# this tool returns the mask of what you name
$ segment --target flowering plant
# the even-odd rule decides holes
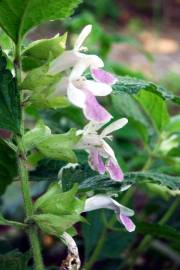
[[[155,119],[157,129],[161,129],[162,134],[153,150],[147,147],[151,154],[141,172],[127,172],[121,158],[121,148],[115,146],[116,140],[112,135],[113,132],[119,133],[124,132],[122,128],[136,122],[145,145],[150,137],[146,132],[146,117],[140,113],[134,116],[131,110],[136,103],[131,100],[131,106],[118,117],[116,112],[108,109],[106,102],[111,99],[113,103],[119,99],[123,100],[121,94],[126,96],[127,103],[131,94],[136,95],[143,89],[150,95],[154,95],[161,106],[166,98],[178,103],[179,98],[150,83],[133,79],[119,77],[107,71],[103,61],[98,55],[89,54],[87,48],[83,47],[84,42],[93,30],[90,24],[83,28],[77,38],[71,50],[66,49],[66,34],[33,42],[24,48],[23,40],[26,33],[32,28],[43,22],[68,17],[80,0],[60,1],[55,0],[47,1],[38,0],[38,5],[34,0],[24,1],[11,1],[1,0],[0,5],[0,25],[14,44],[7,50],[0,50],[0,156],[0,166],[2,177],[1,195],[6,191],[6,195],[13,181],[21,182],[21,192],[23,196],[25,215],[20,217],[20,221],[8,220],[1,214],[0,219],[0,224],[24,230],[28,234],[32,252],[26,260],[19,259],[26,270],[33,257],[33,267],[37,270],[45,270],[45,265],[42,258],[40,240],[41,234],[54,236],[64,242],[68,249],[68,256],[61,264],[61,269],[80,269],[81,262],[77,245],[73,237],[77,234],[75,225],[79,222],[85,223],[89,216],[88,212],[103,209],[113,210],[118,222],[118,230],[126,229],[127,233],[135,231],[134,211],[127,207],[134,192],[133,184],[146,181],[161,185],[170,195],[170,187],[176,195],[179,184],[178,178],[147,171],[153,161],[155,155],[165,155],[173,148],[172,143],[177,145],[176,137],[167,131],[164,124],[163,130],[161,120]],[[97,247],[89,262],[85,263],[84,270],[93,269],[95,255],[100,251],[101,243]],[[55,127],[48,119],[51,113],[59,111],[61,115],[55,118]],[[145,97],[135,96],[137,102],[149,106],[145,91]],[[38,179],[42,182],[41,193],[33,192],[33,187],[39,185],[34,182]],[[72,121],[80,115],[82,122],[74,125]],[[167,112],[166,125],[170,125],[173,132],[176,127],[172,128]],[[53,177],[49,177],[48,170],[53,170]],[[169,144],[165,149],[165,154],[163,145],[164,141]],[[116,108],[123,110],[125,103]],[[115,223],[113,214],[110,225]],[[51,161],[58,162],[53,168]],[[118,96],[117,100],[113,100],[113,96]],[[154,118],[154,111],[150,111]],[[39,169],[43,163],[43,170]]]

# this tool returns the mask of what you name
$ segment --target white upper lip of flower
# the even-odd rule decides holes
[[[135,230],[135,226],[134,224],[129,217],[133,216],[134,215],[134,211],[122,205],[113,199],[109,196],[101,194],[99,194],[89,198],[85,201],[84,212],[92,211],[94,210],[106,208],[104,209],[110,209],[114,211],[116,215],[118,220],[122,223],[129,232],[131,232]]]
[[[82,135],[81,139],[80,140],[76,146],[77,149],[84,149],[88,152],[89,156],[89,164],[92,169],[99,172],[100,174],[104,174],[106,172],[110,173],[109,174],[111,179],[117,181],[122,181],[124,176],[122,171],[115,156],[113,149],[110,146],[105,140],[108,139],[112,139],[111,133],[114,131],[119,129],[126,125],[128,121],[126,118],[123,118],[116,121],[115,121],[103,129],[101,133],[99,134],[98,135],[98,131],[103,125],[103,124],[91,122],[86,126],[85,126],[84,130],[77,131],[77,135]]]
[[[74,70],[71,75],[71,80],[78,78],[80,73],[81,75],[87,68],[89,66],[96,68],[100,68],[104,66],[103,62],[98,56],[94,55],[89,55],[79,52],[83,49],[82,44],[83,44],[85,40],[91,32],[92,28],[92,25],[88,25],[83,28],[76,41],[73,49],[68,51],[64,51],[61,55],[51,62],[49,70],[49,74],[55,74],[66,70],[71,67],[75,66]]]
[[[120,209],[122,213],[128,216],[133,216],[134,214],[134,210],[128,208],[120,204],[109,196],[107,195],[99,194],[97,195],[96,195],[87,199],[85,203],[84,210],[84,212],[86,212],[103,208],[111,209],[112,210],[117,211]]]
[[[99,129],[101,129],[105,123],[98,123],[90,122],[85,126],[83,130],[79,130],[77,131],[77,135],[83,135],[82,140],[80,140],[80,147],[82,142],[82,146],[83,148],[85,144],[87,147],[97,146],[102,147],[111,157],[115,158],[114,153],[114,152],[110,146],[109,146],[105,140],[106,139],[112,139],[112,138],[111,134],[115,131],[118,130],[123,127],[128,123],[128,119],[126,118],[122,118],[113,122],[103,129],[101,133],[99,134],[97,133]],[[83,139],[84,137],[84,141]]]
[[[85,48],[82,48],[82,45],[91,32],[92,30],[92,25],[88,25],[86,26],[85,26],[81,32],[76,40],[74,47],[74,50],[76,51],[80,51]]]

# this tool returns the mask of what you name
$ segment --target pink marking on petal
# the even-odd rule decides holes
[[[91,92],[86,90],[85,92],[86,94],[86,99],[85,104],[84,113],[87,119],[90,120],[100,123],[102,122],[106,122],[110,120],[112,117],[110,113],[98,103],[95,97]]]
[[[135,229],[135,225],[129,217],[123,214],[120,214],[119,219],[120,217],[120,220],[125,227],[128,232],[133,232]]]
[[[91,70],[91,72],[93,79],[97,81],[97,82],[106,83],[104,84],[112,85],[116,83],[117,82],[117,78],[112,74],[101,69],[95,69],[95,68]]]
[[[118,181],[122,181],[124,177],[123,173],[119,165],[111,159],[109,159],[108,164],[107,163],[106,168],[108,172],[109,173],[112,180]]]
[[[98,151],[94,150],[92,150],[89,155],[89,163],[92,169],[97,171],[101,174],[104,174],[105,172],[105,166],[103,161],[100,155],[99,155]]]

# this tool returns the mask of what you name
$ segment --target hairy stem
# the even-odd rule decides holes
[[[23,109],[21,111],[21,131],[19,135],[16,135],[17,150],[18,160],[18,166],[19,176],[21,183],[21,188],[23,196],[25,210],[26,214],[26,218],[32,217],[33,213],[33,206],[30,193],[29,179],[29,175],[27,165],[27,161],[26,152],[23,144],[22,137],[24,132],[24,128]],[[44,266],[43,265],[41,252],[40,245],[37,232],[37,228],[34,226],[30,226],[27,230],[32,249],[35,269],[38,270],[44,270]],[[15,72],[16,74],[17,84],[20,90],[21,78],[21,41],[20,39],[16,46],[15,58],[14,63]],[[20,102],[22,102],[23,98],[23,93],[21,93],[20,96]]]

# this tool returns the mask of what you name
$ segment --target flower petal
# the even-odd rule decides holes
[[[89,156],[89,163],[92,169],[97,171],[101,174],[104,174],[105,172],[105,166],[103,161],[97,150],[91,150]]]
[[[85,80],[83,83],[83,88],[85,88],[89,90],[93,95],[98,96],[104,96],[109,95],[112,91],[112,90],[111,86],[104,83],[101,83],[90,80]]]
[[[75,80],[79,79],[80,75],[81,77],[84,72],[85,72],[88,67],[100,67],[104,65],[103,61],[98,56],[94,55],[87,55],[83,53],[76,53],[77,57],[79,57],[79,61],[76,61],[75,66],[73,68],[69,78],[71,79],[69,80]]]
[[[127,190],[133,185],[128,184],[130,185],[124,185],[120,188],[120,192],[121,190],[122,192]]]
[[[68,77],[62,77],[60,81],[54,86],[55,90],[53,94],[54,96],[59,95],[67,95],[67,90],[69,82]]]
[[[74,50],[80,51],[79,50],[84,42],[85,40],[91,32],[92,28],[92,25],[88,25],[84,27],[78,37],[76,41],[74,46]]]
[[[90,121],[90,123],[89,121],[87,125],[85,125],[85,127],[83,129],[86,135],[86,132],[88,134],[89,133],[93,134],[91,133],[97,133],[97,131],[105,124],[103,123],[96,123],[92,121]]]
[[[90,120],[97,122],[104,122],[110,120],[112,117],[110,113],[98,103],[95,97],[90,91],[86,91],[86,99],[85,104],[84,113],[87,119]]]
[[[88,67],[89,63],[88,65],[88,62],[84,61],[84,59],[83,59],[78,62],[76,64],[73,68],[70,74],[69,79],[72,80],[78,80],[82,75]]]
[[[96,195],[92,197],[87,199],[85,202],[84,212],[91,211],[93,210],[105,208],[114,210],[115,211],[117,207],[115,206],[112,198],[106,195],[101,194],[97,194],[99,195]]]
[[[126,118],[122,118],[118,120],[113,122],[105,128],[104,129],[101,134],[102,137],[104,137],[108,135],[113,133],[115,131],[120,129],[125,126],[128,122],[128,119]]]
[[[124,215],[129,217],[134,215],[134,210],[131,209],[123,205],[118,203],[118,205],[120,209],[120,213]]]
[[[116,83],[117,82],[117,78],[112,74],[101,69],[97,69],[93,68],[91,71],[92,77],[98,82],[104,83],[110,85],[112,85]]]
[[[110,209],[114,211],[116,215],[118,220],[124,225],[127,230],[127,231],[131,232],[135,230],[135,225],[129,217],[122,213],[121,212],[121,205],[109,196],[101,194],[99,194],[87,199],[86,198],[84,209],[83,213],[84,212],[86,212],[104,208]]]
[[[113,158],[110,158],[107,165],[106,164],[106,169],[110,175],[111,179],[117,181],[122,181],[124,177],[123,173],[119,165],[113,160],[111,159]]]
[[[107,154],[107,155],[113,159],[114,160],[116,160],[115,155],[113,150],[106,141],[102,139],[102,142],[104,150]]]
[[[52,75],[53,75],[66,70],[70,68],[76,64],[82,57],[81,53],[77,53],[71,50],[72,51],[65,51],[59,56],[51,62],[50,67],[48,73]]]
[[[90,68],[92,69],[93,68],[100,68],[104,67],[104,63],[101,58],[96,55],[90,55],[84,54],[84,58],[87,63],[88,63]]]
[[[119,219],[120,217],[120,220],[125,227],[128,232],[133,232],[135,229],[135,225],[130,218],[125,215],[121,214],[120,213]]]
[[[67,95],[70,102],[76,106],[81,107],[79,108],[84,108],[85,106],[86,97],[83,91],[82,91],[76,87],[71,83],[69,83],[67,91]]]

